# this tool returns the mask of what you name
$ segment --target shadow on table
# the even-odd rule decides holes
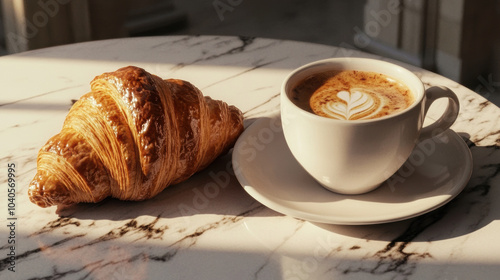
[[[266,208],[247,195],[233,175],[227,177],[223,175],[230,166],[230,154],[217,159],[212,165],[186,182],[168,188],[153,199],[142,202],[126,202],[110,199],[97,204],[81,204],[57,210],[61,217],[74,217],[78,219],[59,220],[63,228],[57,232],[65,234],[49,234],[57,223],[51,223],[25,240],[24,248],[45,248],[31,250],[21,256],[36,254],[38,261],[45,259],[58,265],[52,272],[36,272],[37,276],[51,275],[94,276],[132,276],[136,279],[144,279],[171,271],[189,276],[195,266],[197,275],[203,274],[206,279],[229,279],[237,273],[241,279],[291,279],[320,278],[325,276],[380,277],[395,278],[410,275],[416,270],[439,276],[444,271],[451,280],[461,275],[465,270],[479,279],[489,279],[491,273],[499,272],[496,264],[477,261],[459,261],[442,263],[438,260],[418,262],[417,266],[414,261],[433,257],[427,251],[415,252],[407,247],[414,242],[425,243],[459,237],[475,232],[500,218],[500,203],[499,186],[493,185],[500,171],[499,157],[499,146],[478,146],[467,140],[475,162],[472,178],[463,192],[445,206],[421,216],[404,221],[377,225],[354,226],[329,225],[313,223],[320,230],[364,240],[361,244],[379,240],[388,242],[371,255],[360,258],[355,250],[365,250],[354,246],[345,249],[350,251],[334,253],[323,259],[314,259],[312,255],[301,253],[303,251],[259,247],[243,250],[240,241],[245,235],[234,239],[228,236],[210,235],[215,244],[207,244],[197,238],[205,233],[196,229],[189,234],[178,231],[175,224],[156,222],[154,216],[166,219],[183,217],[204,219],[205,214],[226,215],[231,218],[244,216],[259,217],[269,217],[282,215]],[[125,221],[118,227],[101,229],[97,226],[102,220]],[[135,219],[141,216],[150,216],[152,219]],[[237,234],[249,234],[244,229]],[[77,225],[84,220],[86,225]],[[142,243],[149,239],[152,243]],[[310,266],[312,260],[315,266]]]
[[[494,279],[490,276],[498,273],[500,269],[496,263],[488,262],[460,260],[449,261],[436,260],[415,262],[416,260],[431,257],[429,254],[418,255],[401,251],[397,253],[377,253],[372,256],[361,257],[353,251],[337,252],[327,255],[315,254],[318,248],[311,248],[311,254],[302,250],[292,250],[284,248],[273,250],[252,242],[252,236],[238,236],[248,238],[252,248],[240,243],[240,239],[227,238],[223,240],[212,235],[213,243],[208,244],[196,235],[191,235],[172,243],[177,238],[174,231],[168,238],[144,242],[145,238],[133,233],[116,239],[110,238],[93,239],[91,234],[80,236],[67,236],[50,235],[36,236],[24,241],[23,248],[43,248],[28,251],[20,255],[19,262],[23,262],[23,270],[19,272],[23,279],[57,279],[62,278],[81,279],[85,278],[98,279],[165,279],[167,274],[167,279],[355,279],[405,279],[409,275],[437,275],[451,277],[445,279],[461,279],[465,271],[475,279]],[[326,247],[321,250],[332,250],[333,248]],[[51,265],[39,265],[47,263]]]
[[[447,204],[429,213],[405,221],[376,225],[354,226],[348,226],[317,224],[321,228],[344,235],[365,239],[394,241],[396,242],[437,240],[446,239],[462,236],[477,230],[500,218],[500,195],[495,194],[500,190],[493,184],[493,179],[500,171],[500,151],[499,146],[477,146],[469,140],[469,134],[460,134],[469,147],[473,158],[473,172],[470,180],[465,188],[457,197]],[[57,213],[62,217],[73,217],[84,220],[125,220],[134,219],[140,216],[147,216],[167,218],[189,218],[196,215],[207,214],[259,217],[266,207],[256,201],[246,193],[234,175],[231,162],[231,153],[219,158],[205,170],[195,175],[185,182],[169,187],[157,196],[149,200],[140,202],[128,202],[111,199],[95,204],[80,204],[68,207],[59,207]],[[282,214],[271,211],[264,211],[266,216]],[[250,125],[253,120],[247,120],[246,126]]]

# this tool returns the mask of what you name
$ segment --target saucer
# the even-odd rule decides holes
[[[469,180],[472,172],[472,158],[469,148],[460,136],[450,129],[441,135],[418,144],[409,158],[400,170],[375,190],[365,194],[355,195],[343,195],[332,192],[324,188],[311,177],[293,157],[284,139],[279,116],[260,118],[248,127],[238,139],[233,151],[232,161],[236,176],[246,192],[262,204],[275,211],[297,218],[313,222],[333,224],[360,225],[393,222],[419,216],[446,204],[461,192]]]

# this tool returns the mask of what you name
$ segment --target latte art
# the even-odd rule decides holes
[[[349,91],[341,91],[337,93],[337,97],[341,100],[327,102],[320,107],[320,110],[327,116],[332,118],[348,120],[353,119],[369,119],[372,115],[376,115],[384,103],[374,99],[378,97],[372,94],[368,94],[367,90],[359,89],[352,89]]]
[[[342,120],[361,120],[372,119],[381,117],[399,112],[407,108],[414,102],[414,98],[407,86],[391,78],[379,73],[349,70],[344,71],[333,71],[320,73],[307,78],[293,89],[291,98],[295,104],[303,109],[320,116]]]

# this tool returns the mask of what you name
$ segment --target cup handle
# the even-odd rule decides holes
[[[422,140],[436,136],[448,129],[454,123],[458,116],[459,110],[459,102],[458,98],[454,92],[447,87],[439,86],[435,86],[428,88],[425,92],[424,119],[427,114],[427,112],[431,105],[434,101],[440,98],[448,98],[448,104],[446,109],[442,116],[438,120],[431,124],[421,129],[420,134],[419,140]]]

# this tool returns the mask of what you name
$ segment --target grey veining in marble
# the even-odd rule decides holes
[[[164,78],[178,78],[188,80],[200,88],[205,94],[237,106],[244,112],[247,126],[256,119],[279,110],[279,90],[284,77],[293,69],[308,62],[334,56],[371,56],[365,53],[321,45],[287,41],[244,37],[174,36],[98,41],[38,50],[0,58],[2,92],[0,96],[0,149],[1,215],[3,224],[0,228],[0,279],[444,279],[497,279],[500,272],[500,175],[500,109],[478,94],[441,76],[406,65],[418,75],[427,86],[444,85],[453,89],[461,100],[461,115],[452,128],[463,137],[472,152],[474,163],[472,178],[462,193],[449,203],[425,215],[395,223],[360,226],[325,225],[300,220],[272,211],[248,195],[237,181],[231,166],[231,154],[222,156],[206,169],[184,182],[170,187],[151,200],[140,202],[127,202],[108,199],[100,203],[41,209],[28,201],[27,186],[36,172],[36,152],[50,137],[59,131],[72,102],[88,91],[90,80],[96,75],[128,65],[136,65]],[[7,210],[7,166],[15,162],[16,186],[16,205],[14,215],[9,216]],[[11,271],[8,224],[15,220],[15,272]]]

